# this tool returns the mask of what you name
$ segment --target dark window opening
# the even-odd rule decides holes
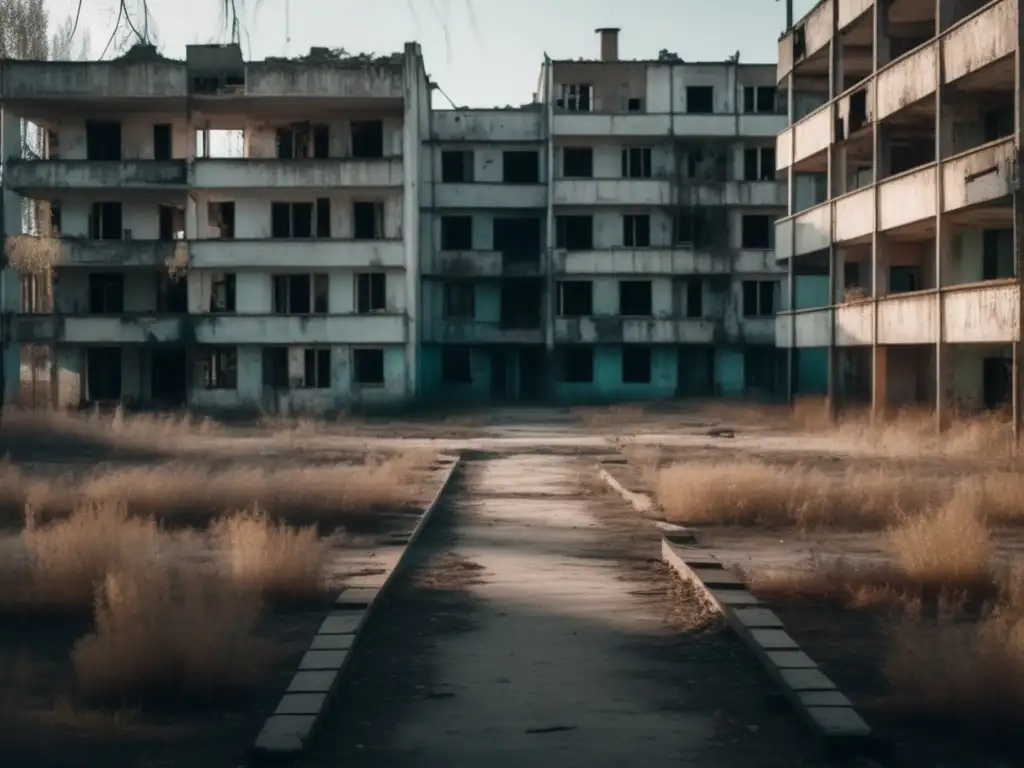
[[[776,168],[776,156],[774,147],[766,147],[760,149],[760,181],[774,181]]]
[[[278,159],[294,159],[296,155],[296,149],[295,132],[289,128],[282,127],[277,129],[276,134],[276,155]]]
[[[859,286],[860,263],[853,261],[846,261],[843,265],[843,285],[844,289],[848,289]]]
[[[327,125],[303,122],[277,128],[276,133],[276,151],[278,159],[294,159],[325,158],[329,156],[329,129]]]
[[[384,205],[380,202],[354,202],[353,207],[354,231],[354,240],[379,240],[384,239]]]
[[[539,183],[539,151],[503,151],[503,179],[504,183],[525,184]]]
[[[743,313],[745,317],[772,317],[775,313],[775,303],[776,281],[757,281],[743,281],[742,287],[743,293]]]
[[[87,400],[94,402],[111,401],[120,400],[122,395],[122,349],[118,347],[94,347],[86,349],[86,366]]]
[[[352,158],[379,158],[384,156],[384,132],[382,120],[355,122],[351,123],[352,141]]]
[[[160,205],[158,209],[158,240],[165,242],[184,240],[185,214],[184,209],[178,206]]]
[[[639,98],[629,98],[627,102],[627,111],[635,113],[643,111],[643,100]]]
[[[313,223],[314,203],[271,203],[271,234],[273,238],[282,239],[310,239],[313,234]]]
[[[652,284],[650,280],[641,281],[628,280],[619,282],[619,314],[623,316],[650,316],[652,312]]]
[[[472,250],[473,246],[472,229],[472,216],[441,216],[441,250]]]
[[[58,237],[62,234],[62,227],[61,206],[56,203],[52,203],[50,210],[50,232],[51,236]]]
[[[234,272],[224,274],[216,274],[212,277],[209,311],[213,313],[232,313],[236,312],[235,303],[235,285],[236,281]]]
[[[233,239],[235,235],[235,202],[212,202],[208,204],[208,225],[213,239]],[[274,221],[272,208],[272,227]]]
[[[1013,229],[985,229],[983,233],[983,280],[991,280],[1009,278],[1014,277],[1013,242]]]
[[[589,316],[593,314],[592,299],[592,281],[563,281],[559,283],[558,304],[558,315],[568,317],[578,317]]]
[[[263,380],[264,386],[274,389],[286,389],[290,388],[289,365],[289,351],[287,347],[281,346],[271,346],[263,348]]]
[[[633,147],[623,149],[621,155],[621,171],[623,178],[650,178],[652,174],[652,149]]]
[[[623,383],[632,384],[649,384],[651,380],[651,368],[652,356],[650,347],[638,346],[626,346],[622,348],[621,363],[621,378]]]
[[[646,247],[650,247],[650,216],[647,214],[623,215],[623,242],[624,246],[641,248]]]
[[[472,282],[450,282],[444,284],[443,293],[443,315],[446,320],[472,320],[475,316],[475,288]]]
[[[384,349],[354,349],[353,354],[353,371],[355,383],[363,385],[382,385],[384,381]]]
[[[315,205],[316,238],[325,239],[331,237],[331,207],[329,198],[317,198]]]
[[[919,268],[915,266],[896,266],[890,268],[889,275],[889,285],[890,293],[896,293],[911,292],[919,290],[921,285]]]
[[[311,238],[313,233],[313,216],[314,208],[313,203],[292,203],[292,238],[306,239]]]
[[[472,182],[474,178],[474,153],[470,151],[443,151],[441,161],[442,183],[459,183]]]
[[[469,347],[459,346],[442,347],[441,376],[443,384],[468,384],[472,383],[471,351]]]
[[[802,25],[793,29],[792,38],[792,53],[794,63],[806,55],[806,44],[805,29]]]
[[[542,249],[542,220],[538,217],[525,217],[523,218],[494,218],[492,226],[493,249],[503,254],[504,259],[518,263],[538,263]]]
[[[714,111],[714,88],[711,86],[686,86],[686,112],[693,114],[712,114]]]
[[[173,279],[165,272],[156,277],[157,311],[161,313],[178,314],[186,314],[188,310],[188,282],[184,279]]]
[[[692,319],[697,319],[703,317],[703,285],[701,280],[688,280],[686,284],[686,317]]]
[[[771,249],[774,221],[773,217],[762,215],[742,215],[741,247],[753,249]]]
[[[593,351],[592,347],[578,346],[563,347],[562,354],[562,378],[565,383],[592,383],[594,374]]]
[[[88,280],[89,284],[89,312],[93,314],[111,314],[124,312],[124,275],[120,273],[91,273]]]
[[[273,275],[273,301],[272,311],[277,314],[309,314],[311,307],[311,275]]]
[[[291,237],[291,211],[289,203],[271,203],[271,234],[272,238],[280,238],[282,239]]]
[[[556,217],[556,248],[571,250],[589,250],[593,248],[593,217],[584,215],[567,215]]]
[[[200,381],[203,388],[209,390],[232,390],[237,389],[237,349],[233,347],[225,348],[207,348],[199,351],[197,362],[200,368]]]
[[[96,240],[118,240],[123,239],[122,206],[121,202],[101,202],[92,204],[90,212],[90,238]]]
[[[729,160],[727,154],[714,148],[691,147],[685,149],[686,174],[688,178],[706,181],[725,181],[728,175]]]
[[[329,157],[329,129],[327,125],[313,125],[313,158],[325,158]]]
[[[593,148],[580,147],[563,149],[563,178],[593,178]]]
[[[537,280],[506,280],[501,283],[500,290],[500,323],[502,328],[511,329],[535,329],[541,326],[541,282]]]
[[[386,311],[386,274],[382,272],[376,273],[363,273],[357,275],[357,313],[364,314]]]
[[[331,385],[331,368],[330,359],[331,355],[329,349],[304,349],[304,376],[303,387],[309,389],[329,389]]]
[[[329,294],[329,278],[327,273],[317,273],[313,275],[313,314],[327,314],[329,310],[328,296]]]
[[[748,148],[744,150],[744,181],[756,181],[759,177],[759,171],[758,162],[759,158],[758,149],[754,148]]]
[[[867,124],[867,89],[861,89],[851,94],[849,100],[848,135],[852,134]]]
[[[562,86],[562,97],[556,100],[556,106],[564,109],[568,111],[587,112],[591,111],[593,107],[593,87],[588,84],[568,84]]]
[[[776,113],[778,101],[776,87],[770,86],[758,86],[756,94],[756,113]]]
[[[155,124],[153,128],[154,152],[154,159],[160,161],[172,160],[172,126],[169,124]]]
[[[122,127],[120,121],[103,121],[85,120],[86,136],[86,159],[98,161],[118,161],[122,159]]]
[[[993,141],[1014,134],[1014,111],[1011,104],[986,110],[983,114],[983,137],[985,142]]]

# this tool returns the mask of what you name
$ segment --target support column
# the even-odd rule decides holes
[[[937,178],[934,186],[935,204],[935,232],[934,273],[936,310],[935,371],[935,428],[939,433],[948,426],[949,418],[947,378],[949,377],[946,346],[944,342],[944,304],[942,290],[947,280],[945,263],[951,248],[950,235],[944,223],[943,211],[944,205],[943,185],[940,172],[942,159],[951,153],[952,143],[952,116],[947,107],[941,39],[935,61],[936,88],[935,93],[935,140],[934,144],[935,164]],[[950,3],[945,0],[936,0],[936,35],[949,26],[948,17],[951,11]]]
[[[872,423],[878,423],[884,420],[887,407],[886,382],[887,378],[886,361],[886,349],[878,344],[878,301],[888,290],[888,263],[885,238],[878,232],[879,212],[877,184],[888,175],[889,167],[883,126],[874,121],[872,130],[873,178],[873,205],[871,270],[872,335],[871,339],[872,379],[872,393],[871,416]],[[873,8],[873,69],[875,73],[888,62],[890,53],[888,34],[888,0],[875,0]],[[877,116],[878,88],[872,88],[872,114]]]
[[[888,380],[887,361],[888,351],[886,347],[875,345],[872,352],[872,423],[882,423],[885,419],[887,408],[887,384]]]
[[[830,136],[830,142],[826,156],[827,162],[827,175],[826,186],[829,203],[828,293],[829,301],[828,315],[829,323],[829,344],[827,356],[827,400],[826,404],[828,419],[833,424],[836,420],[838,411],[837,402],[839,394],[838,379],[838,367],[836,341],[836,268],[837,250],[835,244],[834,218],[831,201],[837,195],[841,183],[837,171],[837,154],[841,151],[834,143],[834,136]],[[833,100],[843,91],[842,58],[842,43],[837,32],[838,24],[838,3],[832,3],[832,33],[829,45],[830,58],[829,71],[829,99],[831,103],[829,108],[834,120],[836,113],[836,105]]]
[[[1024,360],[1024,348],[1021,343],[1024,332],[1024,243],[1024,190],[1019,179],[1021,170],[1021,149],[1024,145],[1024,100],[1021,92],[1024,85],[1024,23],[1018,11],[1017,18],[1017,33],[1018,41],[1015,53],[1015,143],[1018,150],[1016,159],[1018,183],[1013,193],[1014,219],[1014,237],[1015,275],[1017,282],[1018,314],[1017,337],[1013,345],[1012,378],[1013,432],[1015,443],[1019,444],[1021,436],[1021,424],[1024,417],[1024,401],[1021,365]]]
[[[795,318],[792,314],[796,307],[795,256],[791,251],[787,271],[787,288],[788,308],[790,312],[790,336],[787,354],[787,398],[791,407],[794,403],[796,391],[797,357],[795,349],[796,339]],[[787,76],[787,113],[789,130],[789,151],[790,163],[786,171],[787,195],[787,215],[792,216],[795,210],[795,177],[792,160],[794,156],[795,144],[795,133],[792,129],[795,119],[795,77],[792,70]]]

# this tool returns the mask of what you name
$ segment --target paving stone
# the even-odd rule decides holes
[[[799,701],[806,707],[848,707],[852,706],[851,702],[844,694],[837,690],[831,691],[820,691],[798,692]]]
[[[737,619],[745,626],[750,629],[771,629],[776,628],[780,629],[784,626],[781,620],[772,610],[765,608],[738,608],[733,612]]]
[[[337,676],[337,669],[328,671],[303,671],[297,672],[285,693],[327,693],[332,687]]]
[[[356,632],[363,618],[363,612],[332,612],[325,619],[321,626],[318,634],[351,634]]]
[[[810,691],[835,690],[835,684],[819,669],[781,669],[780,673],[786,683],[795,691]]]
[[[284,695],[273,715],[319,715],[326,698],[326,693],[302,693],[300,694],[288,694]]]
[[[692,532],[685,530],[675,531],[665,531],[664,538],[673,544],[692,544],[696,542],[696,539]],[[635,494],[631,501],[633,505],[642,511],[651,507],[652,503],[648,497],[639,494]]]
[[[355,637],[355,634],[318,634],[314,638],[310,646],[311,651],[331,650],[336,651],[344,651],[351,648]]]
[[[380,590],[385,584],[388,574],[378,574],[363,576],[352,577],[345,580],[345,590],[358,589],[367,589]]]
[[[851,707],[808,707],[807,711],[813,719],[827,736],[867,736],[871,734],[871,729],[855,710]]]
[[[359,608],[366,609],[376,598],[379,593],[379,589],[360,587],[355,588],[346,586],[336,600],[335,604],[337,608]]]
[[[694,575],[699,579],[709,588],[745,588],[744,582],[733,574],[723,568],[696,567],[691,569]]]
[[[712,593],[717,600],[724,605],[734,606],[753,605],[761,604],[759,600],[744,589],[731,589],[718,587],[720,588],[710,588]]]
[[[812,669],[817,668],[816,663],[803,651],[797,650],[795,651],[768,651],[767,656],[775,665],[781,669]]]
[[[348,650],[310,650],[304,656],[300,663],[299,667],[299,671],[340,670],[348,654]]]
[[[763,649],[767,651],[790,650],[799,650],[799,648],[793,639],[784,630],[778,629],[753,629],[751,634],[755,642]]]
[[[301,750],[308,739],[316,717],[312,715],[274,715],[267,719],[255,743],[255,749],[271,752],[295,752]]]

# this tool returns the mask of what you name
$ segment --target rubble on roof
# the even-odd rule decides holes
[[[116,62],[131,63],[166,62],[175,61],[160,54],[156,46],[150,43],[140,43],[133,44],[124,54],[112,60]]]
[[[343,48],[311,47],[309,54],[292,57],[266,57],[265,62],[276,64],[325,64],[345,68],[370,69],[401,69],[404,61],[404,55],[400,52],[379,56],[372,53],[351,54]]]

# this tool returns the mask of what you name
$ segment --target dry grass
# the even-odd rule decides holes
[[[10,267],[24,274],[48,274],[59,263],[61,256],[61,247],[59,238],[48,236],[21,235],[8,236],[5,245],[5,252]]]

